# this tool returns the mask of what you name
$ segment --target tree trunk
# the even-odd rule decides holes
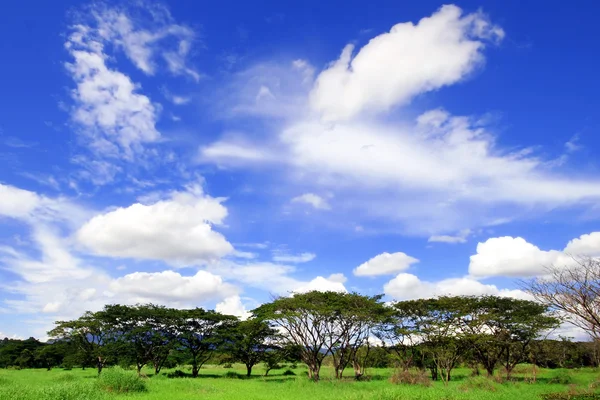
[[[104,363],[101,357],[98,357],[97,367],[98,373],[98,375],[100,375],[102,371]]]
[[[252,369],[252,365],[248,364],[246,364],[247,371],[247,375],[245,376],[250,377],[251,375]]]
[[[316,382],[320,381],[319,380],[319,370],[320,368],[316,365],[309,365],[309,378]]]
[[[198,376],[199,370],[197,361],[197,357],[194,353],[192,360],[192,377],[195,378]]]
[[[438,371],[437,367],[430,367],[431,376],[433,381],[437,381],[438,379]]]
[[[361,366],[358,362],[359,361],[354,360],[353,362],[353,366],[355,378],[357,380],[361,380],[359,379],[363,376],[364,372]]]

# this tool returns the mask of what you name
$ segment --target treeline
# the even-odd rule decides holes
[[[248,376],[256,364],[264,363],[267,371],[284,362],[307,364],[310,379],[318,380],[322,364],[332,365],[336,378],[341,378],[346,368],[351,367],[357,380],[363,376],[367,367],[419,368],[430,371],[432,379],[450,380],[453,369],[460,365],[470,366],[475,373],[493,374],[501,365],[508,379],[518,363],[529,362],[546,368],[598,366],[599,352],[595,342],[572,342],[566,339],[550,340],[543,337],[561,322],[547,310],[546,306],[530,301],[491,296],[471,297],[442,297],[434,299],[404,301],[384,304],[379,296],[366,296],[355,293],[320,292],[316,291],[277,299],[254,310],[252,318],[242,321],[235,317],[197,308],[182,310],[147,304],[132,306],[108,305],[100,312],[88,312],[76,320],[58,322],[49,334],[52,339],[46,344],[31,338],[23,341],[8,339],[0,340],[0,367],[40,368],[65,367],[95,367],[99,374],[106,365],[135,366],[140,373],[144,366],[151,366],[157,374],[164,367],[192,365],[192,376],[197,376],[203,363],[245,363]]]

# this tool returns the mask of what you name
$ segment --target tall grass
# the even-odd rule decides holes
[[[125,370],[120,367],[112,367],[104,370],[98,379],[98,386],[103,389],[109,392],[120,393],[139,392],[143,392],[147,390],[146,384],[143,379],[138,376],[135,372]]]

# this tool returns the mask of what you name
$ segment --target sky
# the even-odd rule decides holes
[[[0,189],[0,337],[45,337],[54,321],[74,318],[109,304],[155,303],[175,307],[201,307],[244,317],[255,307],[276,297],[313,290],[354,291],[369,295],[384,294],[387,301],[446,295],[497,295],[528,299],[518,281],[542,275],[548,265],[570,265],[573,256],[600,256],[599,105],[597,20],[600,5],[588,0],[570,8],[558,3],[511,0],[461,3],[377,1],[285,2],[89,2],[59,0],[9,2],[0,14]]]

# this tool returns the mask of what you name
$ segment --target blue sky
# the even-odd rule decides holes
[[[179,307],[201,306],[241,316],[270,297],[309,290],[357,291],[369,294],[385,293],[387,300],[451,294],[492,294],[526,298],[515,280],[542,275],[546,264],[568,265],[573,255],[600,255],[598,149],[598,44],[595,38],[596,3],[564,8],[545,3],[508,1],[444,3],[434,2],[347,2],[257,3],[219,2],[218,7],[186,2],[13,2],[0,16],[1,51],[0,88],[0,336],[43,337],[56,319],[72,318],[108,303],[154,302]]]

